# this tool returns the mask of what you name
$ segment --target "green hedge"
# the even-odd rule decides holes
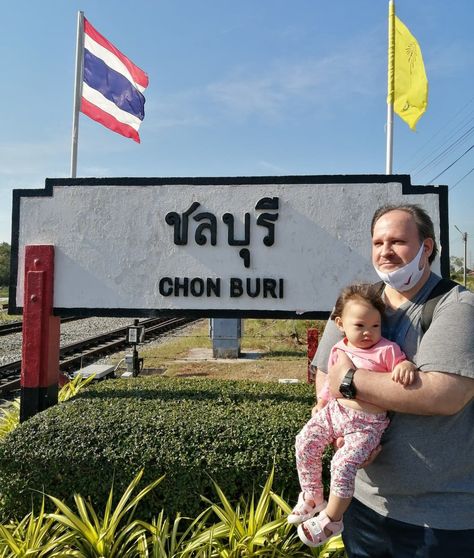
[[[85,390],[74,399],[49,409],[28,420],[11,433],[0,447],[0,513],[4,518],[9,515],[22,516],[31,510],[32,499],[39,501],[40,496],[36,491],[44,491],[71,503],[73,491],[89,497],[100,507],[105,501],[114,478],[115,494],[120,494],[140,468],[145,467],[144,484],[166,473],[166,478],[144,504],[140,511],[143,517],[155,516],[163,507],[166,514],[172,516],[178,511],[187,516],[195,516],[205,506],[198,495],[214,498],[211,476],[229,497],[236,499],[264,483],[271,469],[275,463],[275,490],[286,494],[291,500],[297,496],[298,486],[294,462],[294,437],[309,417],[314,398],[312,387],[304,384],[274,384],[250,382],[146,377],[132,380],[117,380],[98,383]]]

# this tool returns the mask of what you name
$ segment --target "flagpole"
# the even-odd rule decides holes
[[[83,69],[84,34],[84,12],[78,10],[77,25],[76,56],[75,71],[74,97],[73,108],[72,136],[71,153],[71,177],[75,179],[77,172],[77,160],[78,140],[79,116],[82,93]]]
[[[395,13],[394,0],[389,0],[389,7],[388,32],[388,83],[387,106],[386,144],[386,174],[392,174],[393,152],[393,117],[394,111],[393,107],[394,99],[394,92],[395,44]]]

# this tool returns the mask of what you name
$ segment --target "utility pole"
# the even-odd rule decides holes
[[[464,257],[463,276],[463,282],[465,287],[467,287],[467,232],[463,232],[455,225],[454,225],[456,229],[460,232],[463,240],[464,246]]]

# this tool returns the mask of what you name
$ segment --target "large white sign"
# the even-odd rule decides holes
[[[197,315],[209,317],[326,317],[340,289],[353,281],[376,281],[370,258],[370,221],[375,210],[383,204],[416,203],[425,208],[433,219],[439,240],[447,244],[447,187],[411,187],[408,176],[301,176],[293,177],[48,179],[44,190],[14,190],[12,250],[16,271],[10,294],[19,311],[23,305],[23,267],[25,246],[31,244],[52,244],[55,248],[54,306],[56,314],[139,316],[160,313]],[[439,261],[432,268],[440,271]]]

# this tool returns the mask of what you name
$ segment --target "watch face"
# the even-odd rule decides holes
[[[355,398],[355,391],[354,387],[350,384],[346,383],[342,383],[339,389],[339,390],[343,397],[348,398],[346,399],[351,399]]]

